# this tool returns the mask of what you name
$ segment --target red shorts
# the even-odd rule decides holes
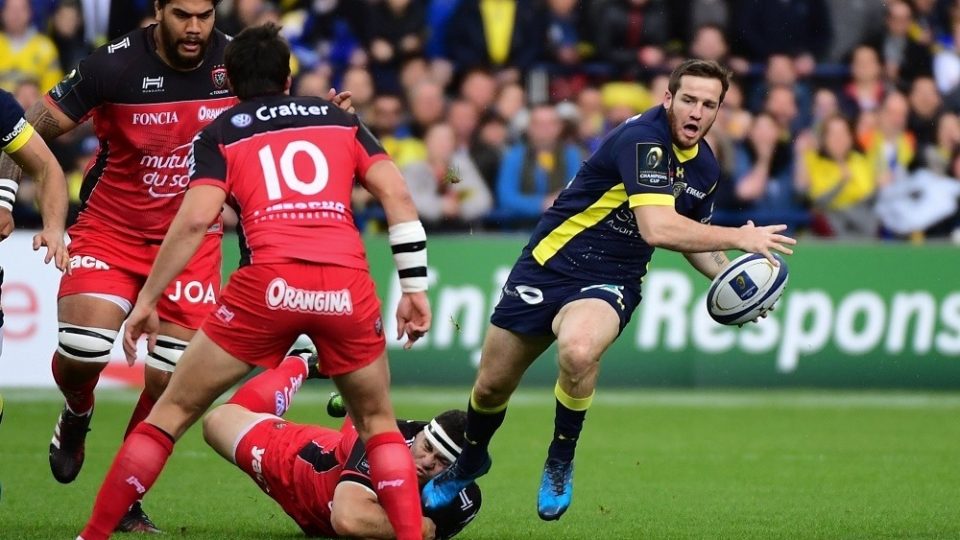
[[[364,367],[380,356],[386,348],[380,312],[380,303],[369,271],[344,267],[303,263],[255,264],[242,267],[232,275],[221,296],[219,308],[203,323],[202,330],[214,342],[233,356],[247,363],[268,368],[276,367],[300,334],[306,334],[316,347],[322,372],[329,376],[341,375]]]
[[[278,418],[267,418],[255,424],[238,442],[234,457],[235,463],[257,483],[259,487],[280,505],[309,536],[337,537],[330,524],[331,505],[341,469],[339,462],[326,471],[319,471],[309,462],[299,457],[300,450],[313,441],[326,452],[334,452],[343,437],[340,432],[323,427],[290,423]]]
[[[139,241],[111,233],[85,228],[71,227],[70,232],[71,242],[69,246],[71,272],[63,274],[57,299],[76,294],[95,293],[119,296],[133,304],[149,273],[160,247],[159,243]],[[183,271],[170,285],[158,302],[157,311],[161,320],[195,330],[199,328],[204,319],[216,306],[221,280],[221,233],[210,233],[205,236],[199,249]]]

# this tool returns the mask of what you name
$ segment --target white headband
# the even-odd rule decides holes
[[[462,451],[462,448],[453,441],[437,421],[434,419],[424,427],[424,432],[425,436],[434,447],[437,450],[452,463],[455,461]]]

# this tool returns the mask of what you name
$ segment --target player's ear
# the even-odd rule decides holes
[[[292,84],[292,77],[288,76],[285,83],[284,93],[289,94]]]

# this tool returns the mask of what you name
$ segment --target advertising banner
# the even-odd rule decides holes
[[[791,274],[785,295],[767,319],[740,329],[718,325],[706,314],[705,295],[709,282],[677,254],[658,249],[642,286],[643,299],[631,322],[601,361],[601,385],[626,387],[681,386],[960,388],[960,248],[945,244],[924,245],[819,243],[806,241],[787,260]],[[399,384],[442,384],[467,385],[472,382],[488,320],[507,275],[526,240],[525,236],[497,235],[431,236],[429,245],[433,330],[410,351],[404,351],[396,337],[394,310],[401,292],[385,237],[367,238],[368,255],[382,301],[394,381]],[[48,362],[56,344],[56,296],[59,274],[30,249],[30,234],[23,231],[0,243],[0,263],[7,269],[2,298],[6,315],[4,348],[0,363],[0,386],[52,386]],[[551,385],[555,378],[555,350],[549,350],[529,370],[524,384]],[[140,368],[127,368],[118,344],[105,381],[136,384]],[[225,236],[225,275],[229,275],[239,258],[236,236]]]

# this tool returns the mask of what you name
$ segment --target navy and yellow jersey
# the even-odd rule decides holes
[[[574,179],[563,189],[552,207],[544,213],[522,255],[563,275],[606,283],[638,283],[644,275],[654,249],[641,237],[632,208],[648,205],[673,206],[679,214],[707,224],[712,216],[713,198],[720,175],[719,165],[708,145],[702,141],[695,147],[685,150],[672,145],[666,108],[658,106],[626,121],[605,137],[597,151],[584,162]]]
[[[24,110],[10,93],[0,90],[0,150],[7,153],[14,153],[24,146],[33,134],[34,130],[24,117]]]

